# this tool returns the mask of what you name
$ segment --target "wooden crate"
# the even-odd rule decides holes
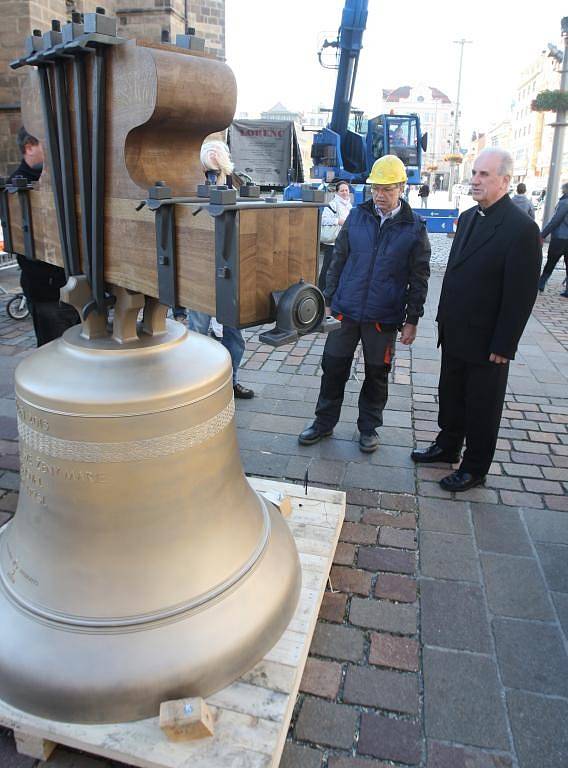
[[[189,742],[169,742],[160,728],[158,717],[130,723],[106,725],[69,724],[46,720],[19,711],[0,701],[0,724],[14,730],[20,752],[34,756],[46,755],[54,744],[62,744],[100,756],[148,768],[278,768],[316,621],[345,512],[345,493],[311,487],[307,496],[302,487],[258,478],[249,478],[256,491],[279,491],[290,495],[293,513],[287,518],[299,552],[302,569],[302,589],[299,603],[293,619],[279,641],[252,670],[231,685],[208,698],[207,703],[214,715],[214,734],[212,738]]]

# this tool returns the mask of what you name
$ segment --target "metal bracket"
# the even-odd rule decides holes
[[[237,212],[235,208],[214,213],[215,227],[215,278],[216,300],[216,316],[219,322],[231,327],[238,327],[240,323],[239,318],[239,303],[238,288],[239,276]]]
[[[158,291],[160,303],[169,306],[177,306],[177,268],[175,246],[175,208],[171,200],[171,190],[162,182],[158,182],[149,191],[149,199],[146,203],[152,208],[152,201],[159,201],[159,205],[155,210],[156,245],[157,257]]]
[[[17,192],[20,205],[22,220],[22,228],[24,243],[24,255],[31,261],[35,261],[35,250],[33,237],[32,220],[30,201],[28,195],[28,191],[31,187],[26,179],[22,178],[15,178],[12,182],[12,187]]]
[[[5,180],[3,177],[0,181],[0,224],[3,234],[4,248],[6,252],[13,253],[13,247],[11,235],[10,220],[8,201]]]

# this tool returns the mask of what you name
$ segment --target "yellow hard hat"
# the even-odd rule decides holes
[[[384,185],[402,183],[407,181],[407,176],[405,166],[398,156],[394,155],[385,155],[374,162],[370,175],[367,179],[367,183],[372,184],[379,184]]]

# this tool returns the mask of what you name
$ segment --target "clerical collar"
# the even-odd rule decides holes
[[[379,215],[381,227],[387,219],[393,218],[400,212],[401,208],[401,203],[399,202],[398,206],[394,209],[386,214],[382,212],[378,206],[374,206],[376,214]]]
[[[507,193],[498,200],[490,206],[483,210],[479,205],[477,211],[481,217],[486,217],[491,215],[503,205],[505,200],[510,198]]]

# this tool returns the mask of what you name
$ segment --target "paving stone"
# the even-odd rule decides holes
[[[494,619],[493,624],[497,657],[503,683],[507,687],[527,690],[539,693],[568,697],[568,658],[560,632],[557,627],[540,622],[532,622],[509,619]]]
[[[364,639],[363,634],[359,629],[331,624],[323,624],[319,622],[316,626],[310,650],[311,654],[355,662],[362,661],[364,653]]]
[[[416,568],[416,556],[414,552],[410,552],[380,547],[360,547],[358,553],[357,562],[359,566],[365,569],[373,571],[383,571],[414,575]]]
[[[500,494],[502,502],[507,505],[542,509],[544,505],[540,496],[531,493],[502,490]]]
[[[0,474],[0,488],[5,490],[18,491],[20,482],[19,474],[16,472],[9,471],[5,471]]]
[[[330,574],[330,578],[333,589],[348,593],[353,593],[365,596],[369,595],[371,584],[371,574],[367,571],[341,566],[333,566]]]
[[[512,731],[520,768],[559,768],[568,764],[568,729],[565,725],[568,721],[568,701],[549,698],[531,693],[512,690],[507,693],[507,701]]]
[[[517,618],[548,620],[553,619],[553,612],[546,588],[536,561],[529,558],[485,553],[480,555],[489,609],[496,615]]]
[[[4,440],[18,440],[17,422],[16,418],[4,416],[0,416],[0,438]]]
[[[529,464],[546,467],[550,467],[552,463],[550,457],[547,455],[543,455],[532,453],[528,453],[513,451],[511,453],[511,462],[519,464]]]
[[[416,535],[414,530],[406,530],[385,526],[381,526],[379,533],[379,544],[385,546],[413,550],[417,549]]]
[[[511,463],[503,463],[502,466],[506,474],[519,477],[523,477],[542,478],[542,473],[539,467],[533,464]]]
[[[320,606],[319,619],[336,623],[342,623],[344,619],[346,605],[348,597],[346,594],[331,592],[325,592]]]
[[[450,745],[428,740],[427,745],[428,758],[426,768],[512,768],[512,759],[510,755],[497,754],[484,752],[466,747]]]
[[[496,665],[493,660],[487,657],[463,652],[447,651],[426,647],[423,652],[424,684],[424,711],[426,735],[430,738],[482,747],[504,750],[509,749],[506,720]]]
[[[474,504],[472,508],[472,517],[478,546],[481,550],[520,555],[530,555],[532,551],[524,526],[520,518],[519,511],[514,509],[508,509],[498,505]]]
[[[381,493],[380,504],[381,509],[392,510],[403,512],[415,512],[417,509],[417,500],[415,496],[411,495],[394,494],[384,492],[386,493]]]
[[[0,511],[8,513],[11,515],[16,512],[17,504],[18,504],[19,494],[15,492],[9,492],[2,495],[2,491],[0,489]]]
[[[353,708],[342,704],[331,703],[320,699],[306,698],[302,704],[295,730],[295,736],[300,740],[338,748],[350,749],[355,739],[355,732],[360,714]]]
[[[339,689],[342,673],[342,668],[340,664],[309,657],[307,660],[300,685],[300,689],[302,692],[326,698],[335,699]]]
[[[372,633],[369,660],[371,664],[398,669],[405,671],[418,671],[419,665],[419,645],[417,641],[413,639],[405,637],[401,637],[383,633]]]
[[[426,498],[419,498],[420,512],[420,527],[421,531],[425,531],[430,530],[451,533],[456,533],[471,534],[471,526],[469,516],[469,505],[465,502]]]
[[[350,522],[361,522],[362,516],[362,507],[357,505],[347,504],[345,511],[345,521]]]
[[[460,498],[466,501],[493,503],[498,503],[499,499],[497,491],[489,487],[478,486],[459,494]],[[488,485],[493,484],[493,476],[490,476],[487,481]],[[496,481],[499,478],[495,477]]]
[[[424,576],[474,582],[479,582],[479,574],[476,554],[472,537],[468,536],[442,532],[422,531],[420,539],[420,555],[421,571]]]
[[[377,537],[377,530],[375,526],[366,525],[361,523],[355,523],[345,522],[342,527],[340,537],[341,541],[344,541],[357,544],[375,544]]]
[[[549,496],[545,496],[545,503],[547,508],[561,511],[568,512],[568,498],[566,495],[561,497]]]
[[[324,483],[330,485],[340,485],[345,469],[343,462],[333,461],[317,458],[311,458],[306,468],[306,461],[304,457],[292,456],[286,468],[286,476],[303,479],[307,468],[308,472],[308,478],[310,483]]]
[[[342,483],[347,487],[352,487],[411,493],[415,492],[414,470],[397,467],[384,467],[370,464],[349,463]]]
[[[286,468],[289,462],[289,458],[281,454],[271,453],[262,453],[255,451],[241,450],[240,454],[245,472],[252,475],[256,475],[281,478],[286,476]]]
[[[350,604],[349,619],[353,625],[395,633],[413,635],[417,630],[417,611],[415,606],[402,604],[397,604],[383,601],[353,597]]]
[[[490,628],[481,589],[477,586],[460,582],[439,581],[422,579],[420,583],[421,607],[421,637],[423,644],[482,653],[491,653]]]
[[[360,489],[346,489],[346,499],[347,503],[364,507],[369,507],[376,508],[379,506],[380,498],[380,494],[376,492]]]
[[[365,758],[330,756],[328,760],[328,768],[391,768],[391,766],[381,761],[371,760]]]
[[[372,510],[365,510],[363,516],[363,522],[374,525],[411,530],[416,530],[416,515],[413,513],[408,513],[404,512],[399,514],[392,512],[388,512]]]
[[[558,494],[564,494],[564,491],[560,482],[550,480],[528,479],[523,479],[523,483],[527,491],[535,493]]]
[[[418,679],[417,675],[380,669],[371,669],[367,667],[354,666],[350,665],[347,669],[343,693],[343,698],[346,703],[356,704],[409,714],[417,714],[419,706]]]
[[[549,590],[561,592],[568,592],[568,546],[564,545],[542,544],[537,544],[536,548]]]
[[[547,542],[561,544],[568,544],[568,516],[559,511],[541,510],[543,511],[524,510],[523,515],[531,536],[536,542]]]
[[[417,598],[417,586],[415,580],[407,577],[396,574],[383,573],[378,576],[375,588],[375,596],[393,601],[411,603],[415,602]]]
[[[278,768],[320,768],[322,761],[323,753],[316,749],[311,748],[299,745],[288,741],[285,745],[280,763]]]
[[[353,544],[346,542],[339,541],[336,548],[333,559],[333,563],[339,565],[345,565],[349,566],[353,564],[355,558],[356,546]]]
[[[552,598],[557,611],[560,624],[563,629],[564,633],[568,639],[568,593],[552,593]]]
[[[391,718],[367,713],[363,713],[361,717],[361,724],[358,748],[358,752],[385,760],[391,760],[414,765],[420,761],[422,749],[422,737],[420,725],[410,721]]]
[[[3,768],[34,768],[37,761],[33,758],[17,754],[12,732],[0,727],[0,766]]]
[[[523,490],[521,479],[502,475],[493,475],[491,478],[491,488],[522,492]]]

